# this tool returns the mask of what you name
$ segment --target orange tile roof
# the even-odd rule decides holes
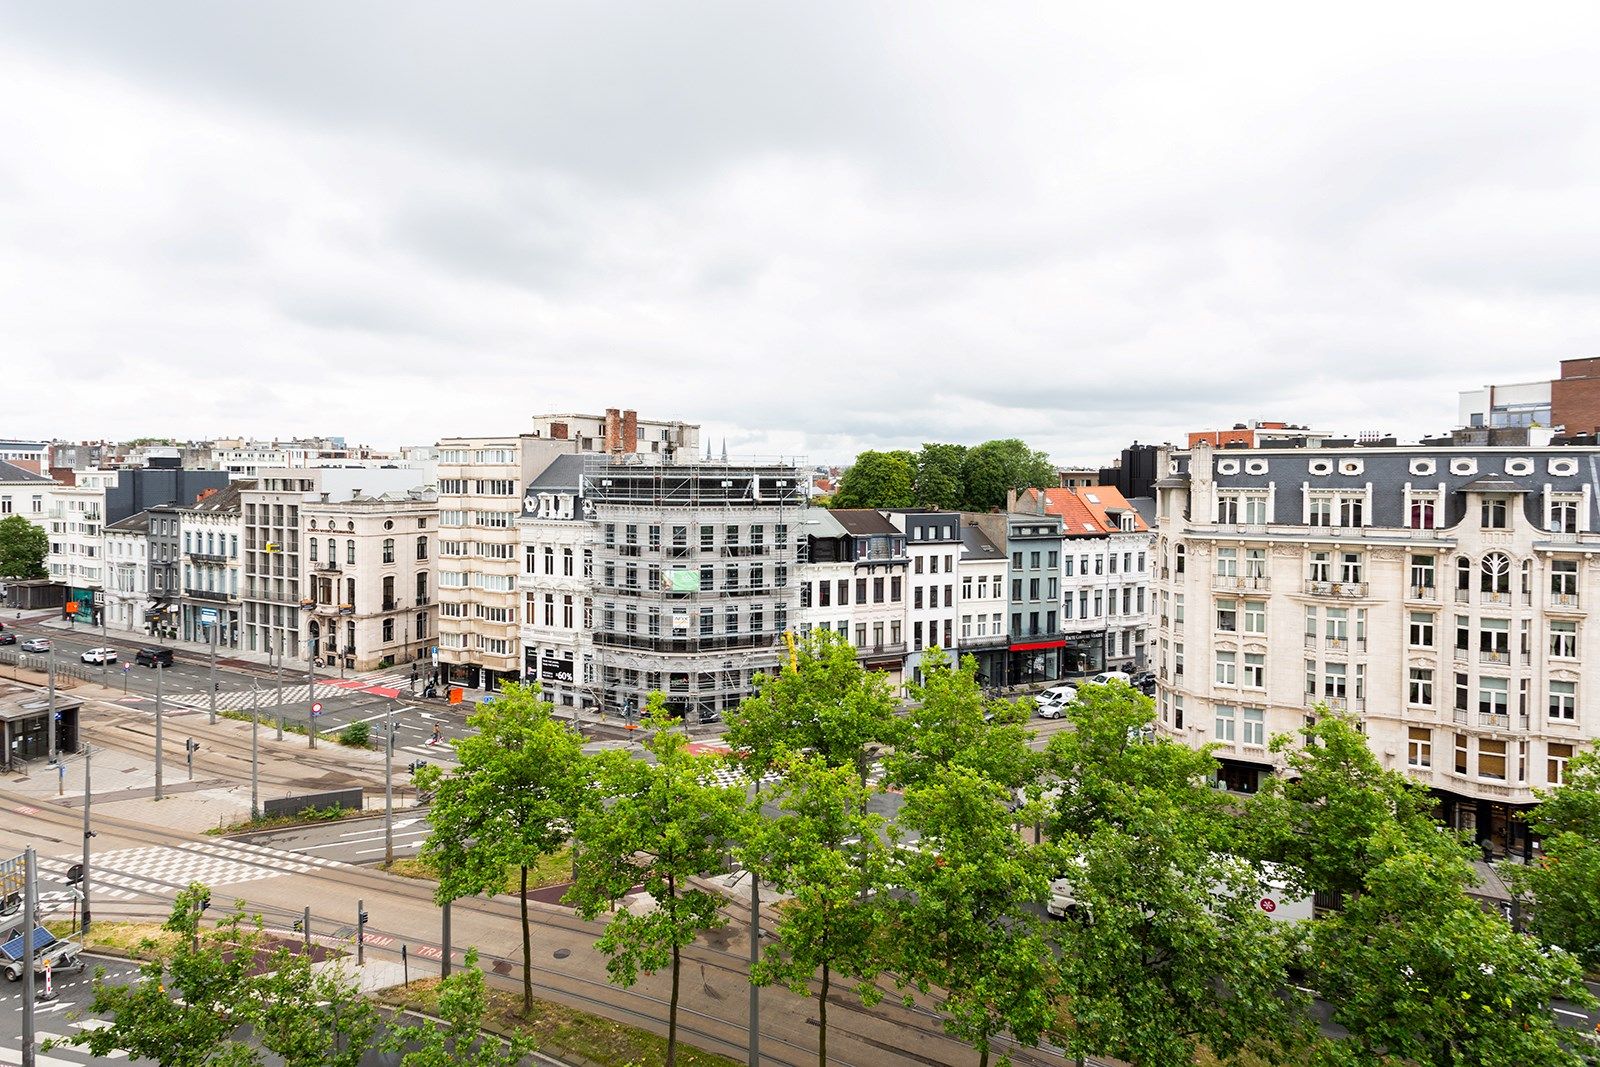
[[[1136,531],[1147,532],[1150,527],[1114,486],[1092,486],[1080,488],[1025,489],[1018,496],[1018,510],[1024,512],[1035,510],[1041,492],[1045,503],[1045,512],[1063,518],[1064,532],[1069,535],[1104,534],[1121,531],[1121,524],[1108,513],[1115,511],[1133,514]]]

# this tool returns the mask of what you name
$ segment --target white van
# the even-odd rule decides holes
[[[1313,918],[1313,901],[1310,895],[1292,895],[1289,891],[1280,866],[1272,863],[1261,863],[1260,868],[1262,877],[1260,895],[1255,901],[1256,906],[1275,922],[1287,922]],[[1077,905],[1072,893],[1072,879],[1063,877],[1052,880],[1050,895],[1046,908],[1048,915],[1058,918],[1066,918]],[[1223,891],[1223,886],[1213,886],[1212,892],[1220,897]],[[1081,867],[1083,862],[1080,857],[1073,860]],[[1243,860],[1233,860],[1238,863],[1247,863]]]
[[[1095,675],[1088,680],[1093,684],[1105,684],[1114,681],[1131,686],[1131,676],[1128,672],[1118,671],[1106,671]]]
[[[1044,718],[1057,719],[1061,717],[1066,706],[1075,700],[1077,692],[1076,687],[1069,685],[1062,685],[1047,689],[1035,696],[1037,715]]]

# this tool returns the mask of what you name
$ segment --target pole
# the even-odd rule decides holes
[[[442,905],[441,928],[441,979],[449,976],[451,972],[451,901],[447,899]]]
[[[83,849],[79,889],[82,899],[82,934],[86,940],[89,931],[90,923],[90,843],[94,834],[91,828],[91,792],[90,769],[91,747],[85,743],[83,747],[84,771],[83,836]]]
[[[259,722],[259,689],[252,681],[252,710],[251,761],[251,819],[256,820],[260,817],[259,798],[259,765],[258,744]]]
[[[193,753],[196,746],[195,740],[191,737],[186,739],[186,753],[187,775],[189,781],[193,781]]]
[[[55,651],[52,641],[51,648],[47,651],[48,663],[47,751],[49,763],[54,763],[58,760],[56,729],[56,668]]]
[[[356,941],[357,949],[357,966],[364,966],[364,931],[366,920],[366,912],[364,906],[364,900],[358,898],[357,933]]]
[[[302,925],[304,949],[308,955],[311,951],[312,946],[311,927],[311,910],[308,904],[304,907]]]
[[[163,784],[163,750],[162,737],[163,715],[163,667],[158,659],[156,666],[157,675],[155,721],[155,800],[164,799]]]
[[[103,651],[107,646],[107,625],[105,606],[105,595],[103,589],[101,593],[100,616],[102,635],[101,647]],[[102,672],[102,686],[107,688],[108,670],[108,663],[106,655],[102,652],[101,660]]]
[[[749,957],[753,975],[760,953],[760,908],[759,879],[754,868],[748,870],[751,882],[750,921],[750,942]],[[759,985],[750,981],[748,1013],[749,1017],[748,1060],[749,1067],[758,1067],[760,1055],[759,1044]],[[752,806],[756,806],[758,802],[758,779],[752,775],[750,789]]]
[[[314,667],[312,654],[311,639],[307,638],[307,698],[308,708],[308,747],[316,748],[316,731],[311,706],[315,701],[314,690]]]
[[[209,724],[215,726],[217,721],[217,682],[216,678],[217,656],[217,626],[215,621],[208,626],[210,636],[210,663],[209,670],[210,692]]]
[[[25,908],[23,926],[23,980],[22,1067],[36,1067],[35,1035],[35,1012],[34,945],[35,914],[37,906],[36,867],[36,854],[33,846],[28,846],[24,852],[25,872]]]
[[[277,691],[277,740],[281,742],[284,734],[285,716],[283,705],[283,697],[281,673],[282,640],[280,636],[277,641],[278,649],[278,661],[274,666]],[[269,644],[269,659],[271,655],[271,648]],[[271,640],[269,630],[269,641]]]
[[[391,702],[385,714],[385,816],[384,844],[385,848],[385,867],[391,869],[394,861],[392,768],[394,748],[392,719],[393,703]]]

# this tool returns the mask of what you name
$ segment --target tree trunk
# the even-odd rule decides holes
[[[527,897],[528,887],[528,868],[525,864],[520,866],[520,900],[522,931],[523,965],[523,1013],[526,1018],[532,1014],[533,1001],[531,967],[531,934],[529,912]]]
[[[825,962],[822,967],[822,975],[819,1005],[819,1032],[818,1061],[819,1067],[826,1067],[827,1061],[827,1000],[829,991],[831,974],[829,967]]]
[[[986,1042],[980,1050],[979,1067],[988,1067],[989,1057],[989,1048]]]
[[[672,971],[671,992],[669,1006],[669,1026],[665,1067],[675,1067],[676,1043],[676,1019],[679,999],[680,977],[680,950],[675,943],[672,952]]]

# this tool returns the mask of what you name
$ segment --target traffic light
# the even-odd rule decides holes
[[[199,744],[195,739],[190,738],[186,740],[186,752],[192,753],[199,750],[201,746]]]
[[[426,761],[422,760],[417,760],[409,763],[407,770],[411,773],[415,773],[420,769],[427,765]]]
[[[358,923],[363,926],[367,924],[368,920],[368,914],[364,909],[358,913]]]
[[[303,931],[303,920],[299,918],[295,918],[292,922],[292,931],[298,933]]]

